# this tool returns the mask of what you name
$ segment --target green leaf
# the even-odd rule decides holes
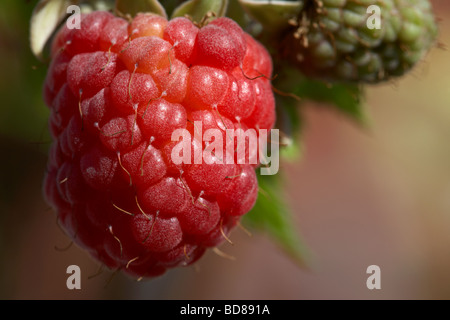
[[[228,4],[228,0],[191,0],[185,2],[175,9],[172,15],[172,18],[177,17],[182,17],[187,15],[191,17],[195,22],[200,23],[207,15],[209,13],[213,12],[215,17],[225,16],[227,10]]]
[[[36,57],[41,60],[43,59],[43,54],[45,46],[53,33],[66,15],[68,6],[77,2],[78,1],[62,0],[41,0],[35,7],[31,17],[30,30],[30,42],[31,50]]]
[[[116,7],[115,7],[117,11],[123,14],[128,14],[133,17],[140,13],[153,13],[161,16],[167,18],[166,12],[164,8],[158,0],[116,0]]]
[[[265,232],[299,265],[303,267],[309,267],[311,264],[311,254],[300,237],[295,225],[292,215],[287,206],[282,196],[283,193],[280,173],[276,175],[258,175],[258,179],[260,191],[257,201],[253,209],[248,214],[244,216],[244,223],[257,230]]]
[[[294,94],[304,100],[310,100],[328,103],[336,107],[339,111],[348,116],[363,127],[370,127],[371,121],[363,100],[364,94],[363,87],[357,84],[340,82],[329,83],[319,80],[308,78],[304,76],[298,71],[291,67],[286,65],[279,66],[283,69],[284,74],[278,78],[275,86],[290,94]]]
[[[276,126],[280,131],[280,157],[290,162],[298,162],[302,155],[303,147],[301,137],[302,122],[300,113],[299,112],[299,102],[291,97],[280,96],[276,96],[277,121]]]
[[[367,127],[370,122],[369,117],[362,101],[363,92],[361,86],[354,84],[340,83],[328,84],[320,81],[308,80],[300,83],[296,91],[297,95],[318,101],[327,102],[332,104],[343,113],[351,118],[364,127]]]

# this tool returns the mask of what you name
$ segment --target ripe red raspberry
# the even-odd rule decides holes
[[[160,275],[169,268],[188,265],[200,258],[207,248],[222,243],[243,214],[247,213],[256,201],[258,186],[253,163],[237,163],[237,156],[233,156],[233,163],[195,163],[196,152],[207,150],[211,142],[193,139],[190,145],[192,164],[174,163],[171,156],[179,143],[170,139],[176,129],[185,129],[194,137],[199,126],[204,130],[218,128],[224,142],[233,139],[232,147],[237,148],[237,138],[226,135],[226,129],[271,129],[275,119],[274,100],[269,80],[272,70],[271,60],[266,50],[229,18],[218,18],[200,29],[186,18],[177,18],[170,21],[152,14],[140,14],[130,23],[107,12],[95,12],[82,17],[81,29],[70,30],[65,27],[57,34],[52,47],[52,60],[44,88],[45,100],[51,110],[49,125],[54,142],[51,148],[45,182],[45,197],[57,212],[59,222],[76,243],[109,268],[122,270],[132,276],[149,277]],[[217,160],[218,155],[212,152],[209,157]]]

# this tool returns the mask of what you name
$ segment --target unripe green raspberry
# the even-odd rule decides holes
[[[394,77],[403,75],[413,67],[425,54],[436,40],[437,32],[437,27],[430,2],[426,0],[306,0],[298,18],[289,20],[291,25],[281,45],[281,51],[284,56],[294,63],[307,75],[317,77],[331,81],[337,80],[373,83],[384,81]],[[376,11],[367,10],[371,5],[376,5],[380,10],[380,24],[378,29],[372,23],[376,17]]]

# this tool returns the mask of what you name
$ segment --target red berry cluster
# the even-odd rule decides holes
[[[51,111],[49,126],[54,140],[50,152],[45,183],[45,197],[57,212],[59,222],[76,243],[109,268],[122,270],[135,277],[150,277],[162,274],[169,268],[191,264],[203,254],[206,248],[216,246],[226,239],[228,233],[254,205],[258,188],[253,164],[204,163],[175,164],[170,157],[177,142],[170,139],[175,129],[187,129],[194,137],[195,123],[201,123],[204,130],[211,128],[220,129],[226,142],[226,129],[271,129],[275,119],[274,99],[269,79],[272,71],[271,59],[266,50],[229,18],[219,18],[200,28],[184,17],[169,21],[154,14],[139,14],[130,22],[106,12],[99,11],[82,16],[81,29],[61,28],[53,42],[51,63],[44,87],[45,100]],[[192,151],[207,149],[208,143],[192,139]]]

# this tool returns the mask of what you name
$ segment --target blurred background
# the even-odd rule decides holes
[[[50,140],[47,129],[48,112],[42,101],[41,89],[46,67],[32,56],[28,44],[28,22],[36,1],[2,0],[0,6],[0,299],[450,299],[450,177],[450,2],[443,0],[432,1],[440,21],[440,48],[434,48],[422,63],[407,76],[395,82],[367,88],[366,103],[372,123],[369,129],[362,129],[329,106],[310,103],[301,106],[305,118],[303,159],[296,163],[282,163],[280,171],[284,172],[286,198],[293,213],[297,228],[314,258],[314,265],[309,269],[300,268],[283,253],[266,235],[254,232],[251,237],[238,228],[231,235],[234,245],[225,244],[219,249],[237,258],[233,262],[210,252],[193,267],[170,271],[162,277],[151,281],[136,282],[122,275],[105,271],[96,277],[99,265],[74,245],[65,249],[71,242],[56,225],[56,217],[43,200],[41,188]],[[81,267],[81,290],[69,291],[66,286],[66,268],[73,263]],[[381,267],[381,290],[368,290],[366,286],[366,268],[374,264]]]

